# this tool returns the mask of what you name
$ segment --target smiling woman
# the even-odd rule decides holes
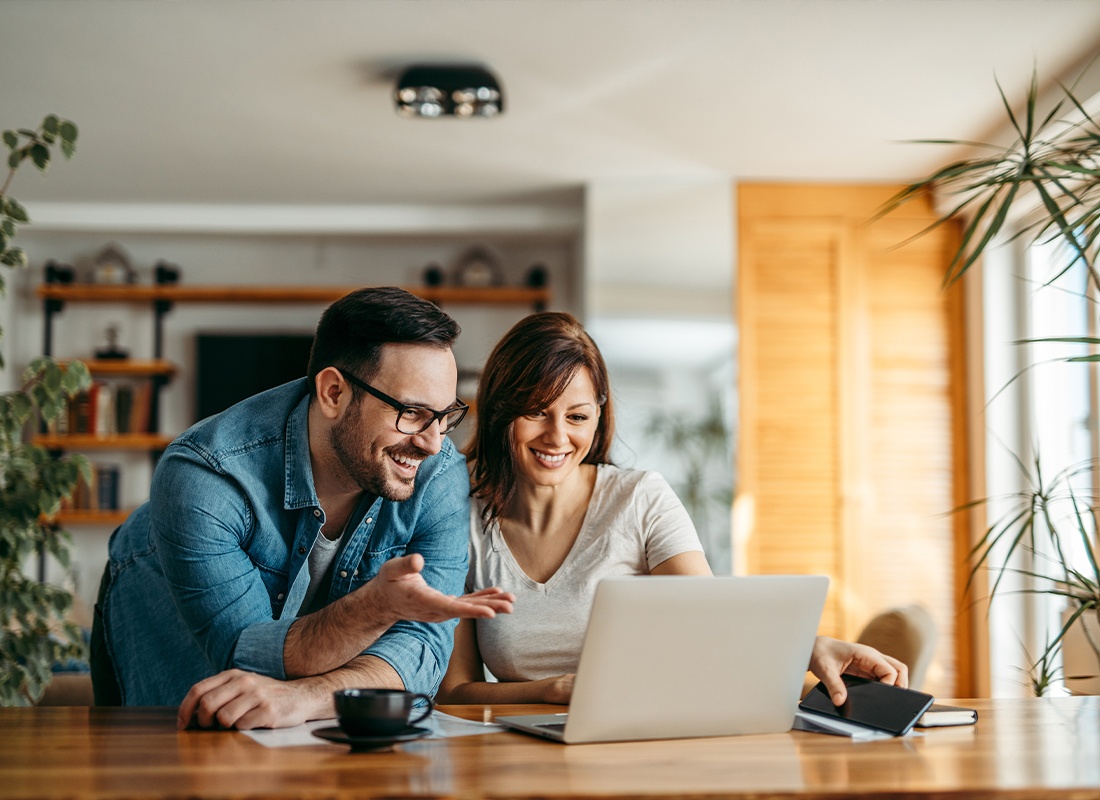
[[[470,586],[505,585],[519,597],[511,624],[464,625],[456,634],[455,652],[439,696],[446,702],[568,702],[591,602],[598,582],[608,576],[655,574],[711,574],[690,517],[666,481],[658,473],[619,469],[610,463],[614,416],[606,365],[593,340],[572,315],[550,312],[528,316],[509,331],[490,355],[479,389],[477,428],[469,451],[473,487]],[[485,667],[500,682],[485,682]]]

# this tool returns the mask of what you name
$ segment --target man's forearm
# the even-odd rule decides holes
[[[326,719],[336,716],[332,692],[348,688],[383,688],[402,689],[406,688],[401,678],[393,667],[385,661],[375,656],[365,655],[354,658],[345,665],[322,675],[301,679],[295,683],[300,684],[308,705],[307,719]]]
[[[345,666],[376,641],[397,621],[384,614],[380,606],[375,600],[371,585],[367,584],[354,592],[313,613],[295,620],[287,632],[283,649],[284,672],[288,679],[324,675]]]

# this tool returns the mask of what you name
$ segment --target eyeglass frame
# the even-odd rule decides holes
[[[397,412],[395,420],[395,430],[405,435],[418,435],[426,430],[437,421],[441,423],[441,435],[447,434],[455,430],[464,419],[469,409],[469,405],[456,398],[455,405],[441,411],[424,406],[405,404],[371,386],[348,371],[337,367],[338,372],[348,381],[389,406]],[[414,409],[429,412],[433,417],[418,430],[413,432],[401,430],[399,424],[404,413],[407,409]],[[457,411],[461,411],[457,421],[445,430],[442,427],[443,419]]]

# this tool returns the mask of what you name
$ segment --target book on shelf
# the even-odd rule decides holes
[[[132,430],[131,426],[134,401],[134,390],[132,384],[122,383],[115,388],[114,406],[115,414],[115,429],[118,434],[129,434]]]
[[[72,398],[69,403],[69,418],[68,429],[71,434],[86,434],[90,432],[91,391],[82,391]]]
[[[109,436],[116,433],[114,411],[114,391],[111,384],[103,381],[96,381],[91,388],[91,416],[94,421],[91,432],[98,436]]]
[[[973,709],[945,704],[934,703],[930,708],[925,711],[915,724],[915,727],[923,728],[949,726],[970,725],[977,722],[977,711]]]
[[[130,414],[129,431],[133,433],[150,433],[150,427],[152,396],[153,389],[151,381],[143,381],[134,388]]]
[[[71,434],[89,434],[97,436],[109,436],[134,433],[149,433],[152,397],[152,382],[144,381],[137,384],[95,381],[89,388],[72,398],[68,404],[68,411],[64,421],[49,425],[49,431],[60,435]]]
[[[120,480],[120,466],[111,464],[103,464],[95,466],[96,508],[100,510],[118,510],[120,506],[119,502]]]
[[[121,469],[119,465],[112,464],[92,463],[91,468],[91,479],[87,480],[81,475],[70,497],[62,502],[61,509],[114,511],[120,509]]]

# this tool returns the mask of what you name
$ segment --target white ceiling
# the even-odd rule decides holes
[[[884,181],[911,179],[941,162],[948,154],[904,139],[983,136],[999,117],[995,76],[1013,101],[1022,97],[1034,65],[1045,79],[1067,75],[1100,45],[1100,3],[1095,0],[309,0],[0,0],[0,127],[29,126],[51,111],[76,121],[81,131],[76,159],[51,171],[48,181],[22,172],[13,188],[19,199],[61,202],[309,204],[490,203],[575,196],[576,186],[602,179],[651,177]],[[507,93],[507,112],[494,120],[405,120],[393,113],[390,75],[404,63],[441,59],[485,62],[501,77]]]

